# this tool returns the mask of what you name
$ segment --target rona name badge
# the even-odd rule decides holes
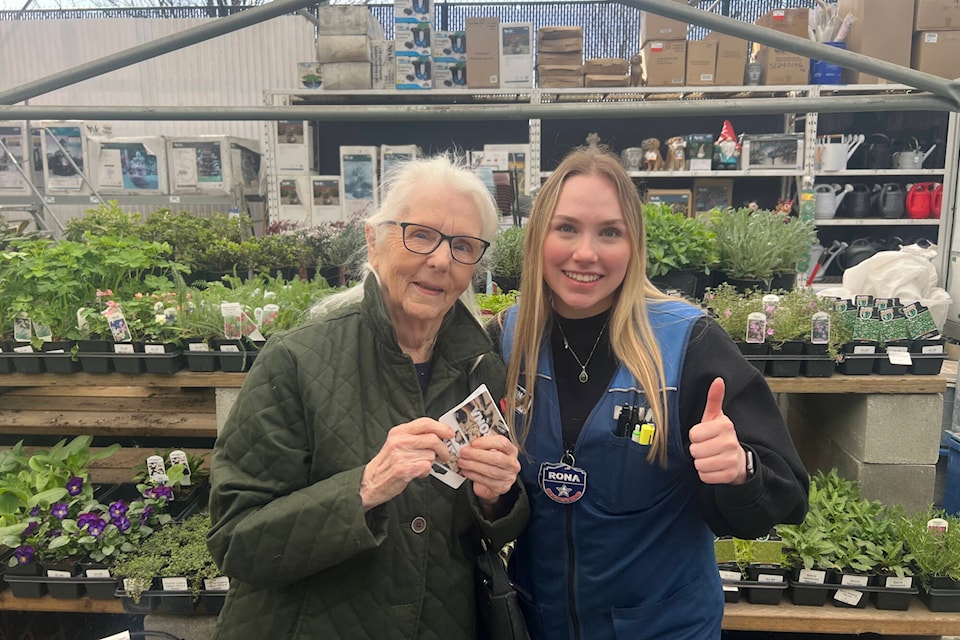
[[[586,487],[586,472],[582,469],[562,463],[541,463],[539,480],[542,490],[551,500],[563,504],[570,504],[576,502],[584,495]]]

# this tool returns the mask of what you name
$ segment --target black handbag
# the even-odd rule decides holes
[[[529,640],[529,635],[519,604],[516,590],[508,576],[505,565],[497,550],[484,544],[485,551],[477,559],[477,611],[480,640]]]

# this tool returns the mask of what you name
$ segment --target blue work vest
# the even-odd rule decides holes
[[[511,571],[522,592],[522,605],[534,640],[707,640],[719,637],[724,601],[713,549],[714,536],[696,505],[699,478],[679,429],[678,387],[691,328],[702,312],[678,301],[648,302],[650,321],[662,353],[668,394],[670,427],[666,468],[647,461],[648,447],[617,435],[614,407],[625,404],[649,406],[643,390],[624,365],[619,366],[606,392],[587,418],[573,451],[575,466],[587,472],[584,497],[572,504],[557,504],[542,491],[537,478],[542,463],[558,463],[564,454],[558,398],[550,347],[546,340],[540,351],[531,429],[521,458],[521,476],[530,500],[530,522],[511,556]],[[508,310],[501,343],[503,356],[509,362],[518,308]],[[518,414],[514,421],[522,430],[522,416]]]

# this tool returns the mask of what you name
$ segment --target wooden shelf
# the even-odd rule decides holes
[[[0,592],[0,610],[29,611],[79,613],[101,613],[120,614],[125,613],[121,599],[92,599],[88,597],[82,597],[78,599],[56,599],[47,594],[40,598],[16,598],[8,588]]]
[[[181,371],[170,375],[150,374],[142,374],[130,375],[117,373],[99,374],[78,373],[60,374],[47,373],[39,374],[28,374],[16,373],[0,375],[0,387],[25,387],[29,386],[48,387],[88,387],[95,386],[168,387],[240,388],[246,374],[217,372],[204,373]]]
[[[946,377],[939,375],[898,375],[894,376],[878,375],[851,375],[836,374],[827,378],[817,378],[795,377],[788,378],[766,377],[766,381],[774,393],[817,394],[841,394],[845,393],[868,394],[929,394],[942,393],[946,387]]]
[[[844,634],[874,633],[885,635],[932,636],[955,634],[960,630],[960,613],[931,612],[916,596],[912,601],[908,611],[878,610],[869,602],[864,609],[838,608],[829,603],[819,607],[794,605],[786,598],[778,605],[761,605],[742,602],[726,604],[722,629],[744,631]]]

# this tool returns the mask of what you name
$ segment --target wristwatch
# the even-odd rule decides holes
[[[747,479],[752,478],[755,474],[754,456],[751,450],[745,448],[746,460],[746,465]]]

